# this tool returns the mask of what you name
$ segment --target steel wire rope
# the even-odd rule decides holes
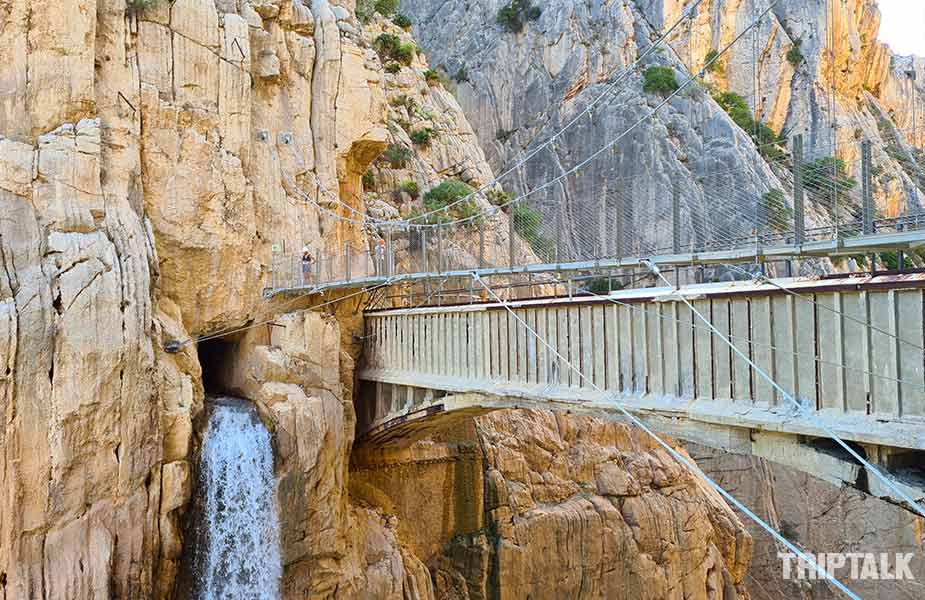
[[[565,365],[592,388],[599,393],[609,397],[613,400],[613,405],[626,418],[640,429],[670,454],[673,458],[686,467],[696,476],[700,478],[763,529],[795,554],[807,564],[812,566],[820,577],[829,581],[844,593],[854,600],[862,600],[858,596],[814,560],[811,556],[800,549],[743,504],[707,475],[691,460],[684,456],[664,440],[628,409],[617,399],[615,394],[608,393],[601,389],[577,367],[564,357],[525,321],[511,309],[508,303],[499,297],[483,282],[476,272],[471,276],[483,286],[512,317]]]

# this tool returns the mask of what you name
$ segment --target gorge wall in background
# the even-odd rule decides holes
[[[205,382],[253,401],[274,439],[285,598],[403,598],[558,597],[579,594],[702,598],[743,596],[751,539],[735,515],[662,453],[623,426],[544,413],[507,412],[478,420],[460,440],[427,440],[393,455],[350,456],[354,442],[353,371],[360,354],[363,297],[349,298],[320,312],[304,312],[310,300],[265,301],[262,296],[278,256],[308,245],[317,253],[376,244],[378,234],[335,218],[331,193],[356,210],[383,217],[419,208],[421,201],[397,188],[408,179],[427,187],[453,177],[475,184],[490,180],[503,155],[486,112],[497,110],[511,130],[518,98],[528,120],[549,109],[535,94],[506,94],[478,109],[473,90],[457,89],[468,116],[443,84],[428,81],[423,54],[391,73],[374,47],[375,36],[387,31],[410,44],[411,35],[377,15],[363,27],[352,0],[156,0],[144,10],[127,7],[124,0],[11,0],[0,7],[0,261],[0,517],[0,600],[184,597],[179,577],[186,550],[190,501],[204,426]],[[721,110],[707,103],[711,126],[734,141],[716,146],[710,161],[732,160],[762,179],[774,176]],[[636,29],[652,29],[629,4],[618,21],[605,21],[610,49],[629,61]],[[418,521],[413,495],[422,487],[401,468],[429,483],[441,509]],[[489,256],[508,246],[504,213],[491,221]],[[678,174],[675,145],[649,166]],[[596,56],[566,43],[553,62]],[[412,151],[399,163],[378,158],[395,143]],[[435,132],[430,145],[415,144],[409,133],[427,127]],[[691,155],[705,144],[687,136],[673,143]],[[415,35],[442,61],[432,35],[420,29]],[[474,248],[461,243],[447,254],[463,257]],[[642,150],[655,132],[650,127],[635,143]],[[525,56],[516,56],[508,73],[518,73]],[[162,350],[171,341],[182,342],[176,355]],[[415,14],[423,4],[405,0],[402,6]],[[521,78],[529,91],[546,84]],[[624,122],[615,117],[604,131],[614,131]],[[502,77],[486,63],[484,77]],[[543,544],[562,541],[556,554]]]

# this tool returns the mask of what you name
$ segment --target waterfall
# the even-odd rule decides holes
[[[242,600],[278,600],[281,574],[280,536],[272,452],[270,435],[259,419],[254,408],[249,402],[232,398],[220,398],[215,401],[205,433],[200,462],[199,481],[202,505],[197,548],[196,586],[199,600],[218,600],[230,598]]]

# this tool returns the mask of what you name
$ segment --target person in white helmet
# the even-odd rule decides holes
[[[302,249],[302,267],[303,283],[307,285],[312,282],[313,268],[313,259],[310,247],[306,245]]]

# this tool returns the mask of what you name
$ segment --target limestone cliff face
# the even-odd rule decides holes
[[[762,518],[777,527],[793,541],[816,552],[858,552],[913,553],[909,571],[918,580],[925,572],[925,530],[922,519],[907,511],[850,488],[839,487],[787,467],[752,457],[732,455],[692,445],[689,450],[703,470],[727,489],[735,489],[737,498]],[[782,580],[778,545],[749,522],[745,526],[754,536],[755,543],[749,573],[751,597],[755,600],[775,600],[779,598],[834,599],[842,596],[821,580]],[[918,595],[908,581],[877,580],[853,580],[851,589],[861,597],[882,600],[913,598]]]
[[[636,429],[591,418],[514,409],[479,417],[468,431],[448,431],[405,449],[366,449],[355,454],[350,488],[357,496],[380,501],[398,516],[398,532],[430,569],[437,598],[631,599],[712,598],[747,598],[745,579],[753,541],[738,519],[716,494],[702,486],[687,470]],[[408,479],[421,483],[418,488],[407,489]]]
[[[331,213],[399,210],[403,201],[379,201],[398,181],[411,177],[423,184],[451,176],[486,182],[492,173],[456,100],[439,85],[427,86],[422,57],[400,73],[386,73],[371,41],[386,25],[378,18],[366,29],[357,21],[352,2],[286,0],[164,0],[128,5],[122,0],[13,1],[0,4],[0,244],[0,490],[0,599],[183,598],[184,545],[207,378],[254,401],[274,435],[282,506],[285,598],[437,598],[432,573],[402,541],[400,523],[380,507],[355,504],[347,497],[348,463],[355,425],[351,400],[362,297],[328,308],[324,314],[304,312],[308,301],[264,301],[262,294],[281,258],[309,243],[319,255],[338,252],[348,244],[364,249],[380,234],[337,219]],[[413,94],[434,116],[417,116],[440,132],[432,146],[416,152],[416,170],[390,173],[376,163],[380,195],[362,193],[361,178],[390,141],[410,141],[389,126],[398,111],[390,100],[398,93]],[[724,511],[700,495],[698,518]],[[715,583],[719,568],[696,575],[693,587]],[[498,215],[500,233],[488,245],[505,244],[505,216]],[[740,567],[723,555],[734,584]],[[180,342],[177,354],[164,351],[167,342]]]
[[[918,71],[917,114],[925,114],[925,86],[921,74],[925,59],[894,57],[877,39],[879,16],[875,0],[838,1],[828,29],[824,0],[781,1],[758,27],[756,51],[750,34],[734,45],[705,80],[714,90],[738,92],[759,119],[786,136],[803,133],[808,160],[833,155],[833,139],[839,140],[837,153],[853,176],[859,172],[859,138],[874,140],[875,194],[881,212],[890,217],[925,203],[922,156],[912,148],[912,93],[906,70]],[[463,3],[407,0],[401,5],[414,24],[414,32],[433,63],[456,75],[455,92],[496,172],[502,171],[585,110],[590,101],[693,3],[681,0],[596,0],[588,3],[565,0],[533,3],[543,10],[536,20],[526,20],[522,33],[511,33],[495,21],[502,3],[490,0]],[[684,212],[693,215],[683,225],[682,245],[697,240],[698,230],[750,232],[754,199],[775,188],[789,192],[788,176],[756,151],[755,145],[698,84],[693,86],[603,157],[569,178],[561,190],[546,194],[536,206],[562,206],[565,221],[587,226],[587,220],[616,211],[607,195],[627,197],[638,212],[654,207],[631,225],[641,236],[666,242],[666,232],[651,215],[668,213],[672,181],[681,184]],[[561,173],[629,128],[662,98],[642,92],[642,78],[637,74],[616,89],[610,98],[504,182],[508,191],[523,192]],[[664,50],[650,55],[641,70],[660,64],[675,69],[679,83],[702,68],[711,52],[724,48],[768,4],[749,0],[704,0],[697,8],[692,26],[677,27]],[[729,181],[712,173],[736,173],[735,196],[752,199],[736,221],[718,213],[736,211],[718,202],[733,196]],[[606,235],[595,241],[572,234],[576,242],[607,249]],[[827,215],[810,200],[810,222]],[[830,95],[828,83],[834,79],[836,92]]]

